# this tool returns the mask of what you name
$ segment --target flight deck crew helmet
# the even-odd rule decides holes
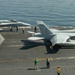
[[[60,66],[57,67],[60,68]]]

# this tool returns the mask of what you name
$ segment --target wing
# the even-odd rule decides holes
[[[75,33],[66,33],[71,37],[75,36]]]
[[[52,37],[50,41],[51,41],[52,45],[65,43],[65,42],[71,37],[66,34],[64,34],[60,33],[62,34],[57,34]]]

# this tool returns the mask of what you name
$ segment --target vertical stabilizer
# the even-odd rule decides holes
[[[42,34],[46,39],[50,39],[51,35],[52,34],[53,34],[47,26],[43,21],[37,21],[37,23],[40,29],[40,31]]]

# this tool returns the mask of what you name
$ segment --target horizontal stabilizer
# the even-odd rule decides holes
[[[31,41],[40,40],[44,39],[44,37],[31,37],[29,38],[27,39],[29,40],[33,40]]]
[[[28,33],[33,34],[34,34],[36,33],[32,31],[28,31]]]
[[[36,33],[32,31],[28,31],[28,33],[32,34],[33,37],[33,35],[39,37],[41,36],[42,38],[42,34],[40,33]]]

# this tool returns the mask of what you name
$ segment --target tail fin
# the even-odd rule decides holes
[[[51,34],[53,34],[43,21],[37,21],[37,23],[39,27],[42,34],[42,36],[43,34],[45,38],[50,38]]]

